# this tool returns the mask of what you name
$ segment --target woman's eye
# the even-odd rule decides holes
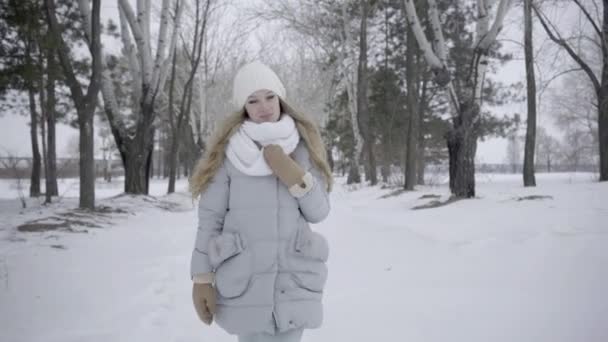
[[[271,100],[274,99],[275,95],[269,95],[271,96],[267,96],[267,100]]]
[[[257,103],[257,100],[251,100],[247,103],[252,104]]]

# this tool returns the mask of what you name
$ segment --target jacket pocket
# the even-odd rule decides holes
[[[329,248],[327,240],[320,234],[313,231],[308,224],[302,219],[299,223],[295,235],[291,249],[291,257],[289,257],[289,269],[292,279],[297,287],[313,292],[318,293],[322,292],[326,282],[328,272],[326,262],[329,256]]]
[[[328,260],[329,254],[329,248],[327,240],[320,234],[312,230],[307,223],[301,221],[296,232],[294,251],[297,256],[304,258],[325,262]]]
[[[244,250],[244,245],[239,233],[222,233],[209,240],[208,252],[210,265],[215,269],[226,260],[240,253]]]
[[[291,273],[291,277],[294,282],[296,286],[312,292],[318,293],[322,293],[327,279],[327,267],[324,265],[314,273],[304,272]]]
[[[210,263],[215,272],[215,285],[216,289],[221,296],[225,298],[235,298],[244,294],[249,286],[252,274],[251,255],[239,233],[224,232],[209,241],[209,257]]]

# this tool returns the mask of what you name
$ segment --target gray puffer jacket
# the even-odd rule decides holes
[[[199,208],[199,223],[191,265],[191,276],[215,271],[215,286],[217,297],[217,308],[215,319],[219,326],[231,334],[246,334],[260,332],[275,333],[297,328],[318,328],[323,321],[322,297],[327,275],[328,243],[322,235],[311,230],[309,223],[316,223],[325,219],[329,212],[330,206],[325,180],[310,159],[305,143],[301,140],[292,155],[297,163],[314,176],[314,183],[311,190],[302,197],[296,199],[276,176],[249,176],[236,169],[227,158],[204,192],[200,195]]]

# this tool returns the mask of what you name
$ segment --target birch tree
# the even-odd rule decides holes
[[[358,104],[356,87],[358,83],[358,74],[353,71],[353,56],[356,56],[356,52],[352,51],[354,44],[350,25],[351,21],[347,9],[348,2],[344,0],[341,4],[341,20],[343,27],[342,31],[340,35],[342,39],[341,43],[342,47],[337,56],[339,56],[336,62],[343,84],[347,94],[348,102],[348,107],[351,118],[350,117],[355,144],[353,154],[350,161],[349,172],[347,178],[347,184],[359,183],[361,181],[360,172],[360,158],[364,142],[360,127],[358,116],[359,109]]]
[[[371,7],[368,0],[360,0],[361,14],[359,36],[359,57],[357,74],[358,74],[356,101],[357,99],[357,118],[359,125],[361,135],[365,142],[365,147],[367,158],[367,166],[366,179],[369,180],[371,185],[377,185],[376,165],[374,153],[375,140],[373,136],[373,130],[372,123],[370,119],[368,95],[368,63],[367,58],[368,50],[367,25],[369,12]]]
[[[171,58],[170,52],[175,50],[183,8],[183,0],[163,0],[160,10],[160,21],[155,54],[152,49],[151,22],[151,0],[137,0],[136,13],[128,0],[118,0],[118,5],[120,20],[121,39],[123,46],[123,54],[128,58],[131,83],[131,105],[128,112],[124,114],[119,106],[109,70],[106,65],[102,82],[102,92],[105,110],[125,171],[125,192],[135,194],[148,194],[150,170],[154,140],[154,121],[158,112],[156,106],[159,94],[164,87],[169,69]]]
[[[435,73],[435,83],[445,87],[451,110],[452,125],[446,136],[449,154],[450,190],[454,196],[468,198],[475,196],[475,165],[474,161],[479,133],[480,118],[482,103],[482,90],[487,67],[490,47],[495,42],[505,17],[511,6],[511,0],[500,0],[497,7],[493,22],[490,23],[493,0],[478,0],[475,27],[475,38],[471,48],[473,52],[468,71],[469,75],[463,87],[458,93],[452,81],[448,67],[448,56],[436,2],[435,0],[428,0],[429,9],[428,13],[434,38],[432,46],[422,29],[413,0],[403,0],[409,26],[411,26],[419,46],[423,53],[427,62]]]

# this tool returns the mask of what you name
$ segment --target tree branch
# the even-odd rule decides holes
[[[175,9],[176,13],[174,18],[173,29],[169,48],[170,54],[166,61],[169,61],[172,57],[171,53],[174,53],[177,42],[178,32],[179,34],[181,24],[181,20],[183,13],[184,7],[183,0],[177,0]],[[160,70],[158,80],[154,88],[157,91],[163,88],[165,83],[169,68],[171,63],[163,62]]]
[[[163,0],[162,5],[160,22],[160,26],[156,51],[156,56],[154,61],[154,65],[152,73],[152,80],[151,84],[153,89],[157,89],[158,83],[160,76],[160,71],[162,67],[162,64],[166,62],[165,58],[165,50],[168,27],[169,17],[169,8],[170,0]]]
[[[75,73],[71,64],[71,59],[69,50],[61,34],[60,28],[55,14],[56,12],[55,4],[54,0],[45,0],[46,16],[50,32],[56,42],[58,42],[57,52],[61,64],[74,101],[77,107],[81,106],[85,99],[79,82],[76,77]]]
[[[500,0],[496,16],[492,25],[488,32],[483,37],[479,43],[477,48],[484,50],[489,49],[490,45],[495,42],[497,35],[501,31],[504,19],[511,6],[512,0]]]
[[[87,106],[96,105],[97,103],[97,99],[101,85],[102,59],[101,40],[100,38],[101,34],[100,11],[100,0],[93,0],[92,19],[91,36],[89,48],[92,56],[92,73],[85,100]],[[91,110],[91,114],[95,113]]]
[[[599,81],[589,66],[570,46],[561,36],[557,30],[555,34],[552,31],[548,26],[547,21],[548,21],[535,5],[532,5],[532,9],[533,9],[545,31],[548,35],[550,39],[560,46],[562,46],[568,53],[580,66],[586,73],[592,82],[596,91],[600,91],[599,90],[601,86]]]
[[[403,0],[403,4],[407,17],[407,22],[410,27],[413,31],[419,46],[425,57],[425,58],[431,67],[436,69],[440,69],[445,67],[442,63],[438,56],[434,53],[430,44],[422,29],[415,7],[412,0]]]
[[[146,85],[150,84],[152,68],[151,63],[151,58],[149,46],[150,42],[150,37],[144,35],[142,28],[138,23],[138,19],[136,18],[132,8],[128,1],[129,0],[119,0],[119,11],[123,11],[129,25],[137,46],[138,48],[138,54],[140,58],[140,63],[142,71],[142,83]],[[138,0],[138,2],[145,1],[143,0]]]
[[[442,65],[445,66],[447,65],[447,54],[445,41],[439,17],[436,1],[434,0],[428,0],[429,10],[429,15],[431,20],[431,24],[433,32],[435,39],[435,47],[437,51],[437,55],[440,60]]]
[[[602,37],[602,33],[600,29],[597,25],[595,21],[585,7],[581,4],[580,0],[573,0],[573,1],[580,9],[591,24],[593,28],[599,37]]]

